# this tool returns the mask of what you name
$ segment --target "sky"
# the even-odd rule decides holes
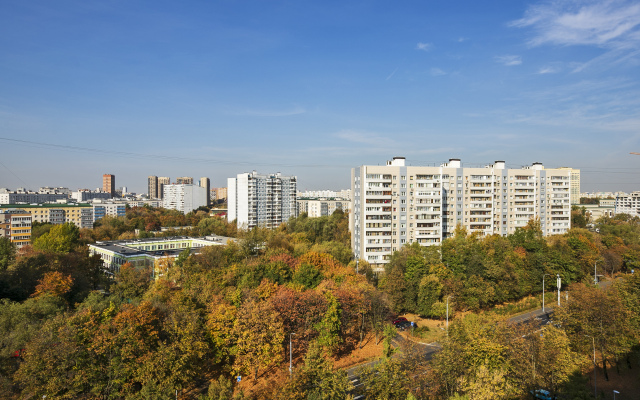
[[[364,1],[273,1],[211,0],[167,1],[5,0],[0,1],[0,187],[37,189],[42,186],[61,186],[73,189],[101,187],[103,173],[115,174],[117,186],[139,193],[146,192],[148,175],[209,177],[213,187],[226,186],[226,179],[242,172],[279,173],[298,176],[298,190],[349,189],[351,168],[361,165],[383,165],[395,156],[406,157],[408,165],[438,165],[452,158],[461,158],[463,166],[476,167],[503,160],[513,169],[541,161],[548,168],[567,166],[581,169],[581,191],[640,191],[640,156],[629,152],[640,152],[640,4],[636,1]]]

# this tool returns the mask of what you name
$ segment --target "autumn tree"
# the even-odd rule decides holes
[[[79,230],[73,223],[66,223],[64,224],[56,225],[49,230],[50,231],[37,238],[33,243],[33,247],[39,250],[47,251],[57,253],[67,253],[72,251],[79,242],[80,235]]]

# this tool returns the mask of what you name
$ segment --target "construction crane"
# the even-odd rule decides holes
[[[630,152],[630,154],[636,155],[640,155],[640,153],[634,152]]]

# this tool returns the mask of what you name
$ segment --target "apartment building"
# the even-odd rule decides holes
[[[201,177],[199,181],[199,186],[206,189],[207,196],[206,199],[207,203],[206,206],[212,205],[211,204],[211,195],[210,197],[211,192],[210,183],[210,179],[206,177]]]
[[[260,174],[254,171],[250,173],[239,174],[234,178],[228,178],[228,212],[227,216],[229,222],[236,220],[238,228],[245,229],[250,229],[257,226],[268,228],[275,228],[292,217],[297,216],[296,198],[297,188],[297,176],[284,176],[280,173],[272,174]]]
[[[476,168],[463,167],[460,159],[453,159],[439,166],[405,166],[405,157],[396,157],[385,166],[362,166],[352,169],[351,180],[353,199],[350,225],[352,236],[352,249],[357,257],[379,266],[388,262],[391,254],[405,244],[416,242],[424,246],[438,245],[445,239],[453,235],[456,226],[461,225],[471,232],[478,232],[483,235],[499,234],[503,236],[514,233],[517,228],[525,226],[531,219],[539,218],[543,235],[562,234],[570,228],[570,195],[571,169],[546,169],[539,162],[519,169],[507,169],[504,161],[497,161],[492,165]]]
[[[70,197],[79,203],[90,201],[96,199],[111,199],[111,194],[109,193],[97,190],[96,191],[92,191],[88,189],[80,189],[77,191],[72,193]]]
[[[171,180],[170,177],[158,177],[158,188],[157,186],[158,199],[162,199],[164,195],[164,186],[167,185],[171,184]]]
[[[31,240],[32,218],[31,214],[22,209],[10,208],[0,209],[0,237],[7,237],[18,249],[30,244]]]
[[[176,184],[193,184],[194,182],[193,178],[191,177],[177,177],[176,180]]]
[[[102,191],[108,193],[113,197],[114,197],[116,192],[115,179],[115,175],[109,174],[104,174],[103,177],[103,186]]]
[[[41,203],[54,202],[68,199],[71,193],[69,189],[65,188],[42,188],[37,192],[33,191],[29,191],[23,188],[20,188],[14,191],[11,191],[5,188],[0,188],[0,204],[19,204],[26,203],[24,204]]]
[[[80,228],[93,228],[93,207],[89,204],[30,204],[28,205],[20,205],[20,208],[31,215],[33,222],[57,224],[72,223]],[[12,207],[7,205],[0,205],[0,210]]]
[[[223,188],[213,188],[212,191],[212,199],[216,201],[226,201],[228,196],[228,191],[226,187],[221,187]]]
[[[615,202],[615,214],[623,213],[628,214],[632,216],[640,216],[640,191],[635,191],[628,195],[622,194],[616,195]]]
[[[186,214],[202,206],[206,206],[208,195],[206,188],[191,184],[174,184],[170,185],[164,185],[163,204],[163,208],[178,210],[185,214]]]
[[[562,167],[558,169],[566,169],[571,171],[570,197],[570,204],[575,205],[580,204],[580,199],[581,195],[580,190],[580,169],[578,169],[567,167]]]
[[[122,217],[126,216],[126,203],[119,202],[117,203],[95,203],[92,205],[93,211],[93,223],[107,216],[118,217]]]
[[[345,212],[349,212],[351,207],[351,201],[349,200],[332,198],[301,198],[297,197],[298,216],[302,213],[306,213],[308,217],[319,217],[332,215],[335,211],[339,209]]]

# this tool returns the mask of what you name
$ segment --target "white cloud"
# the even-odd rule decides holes
[[[558,73],[560,70],[560,68],[555,66],[544,66],[546,67],[541,67],[538,72],[538,74],[551,74]]]
[[[623,45],[627,42],[638,42],[637,28],[640,24],[640,4],[634,1],[619,0],[591,1],[584,1],[580,4],[574,1],[562,0],[564,1],[552,1],[529,7],[523,18],[512,22],[511,25],[517,27],[532,27],[536,33],[529,43],[534,46],[548,43],[562,45],[583,45],[616,46]]]
[[[425,51],[429,51],[432,49],[433,45],[430,43],[424,43],[420,42],[416,45],[416,49],[419,50]]]
[[[446,75],[446,72],[439,68],[438,68],[435,67],[430,69],[430,74],[433,76],[439,76]]]
[[[521,56],[515,55],[506,55],[502,56],[497,56],[495,57],[495,61],[502,64],[506,66],[515,66],[520,65],[522,64],[522,60]]]

